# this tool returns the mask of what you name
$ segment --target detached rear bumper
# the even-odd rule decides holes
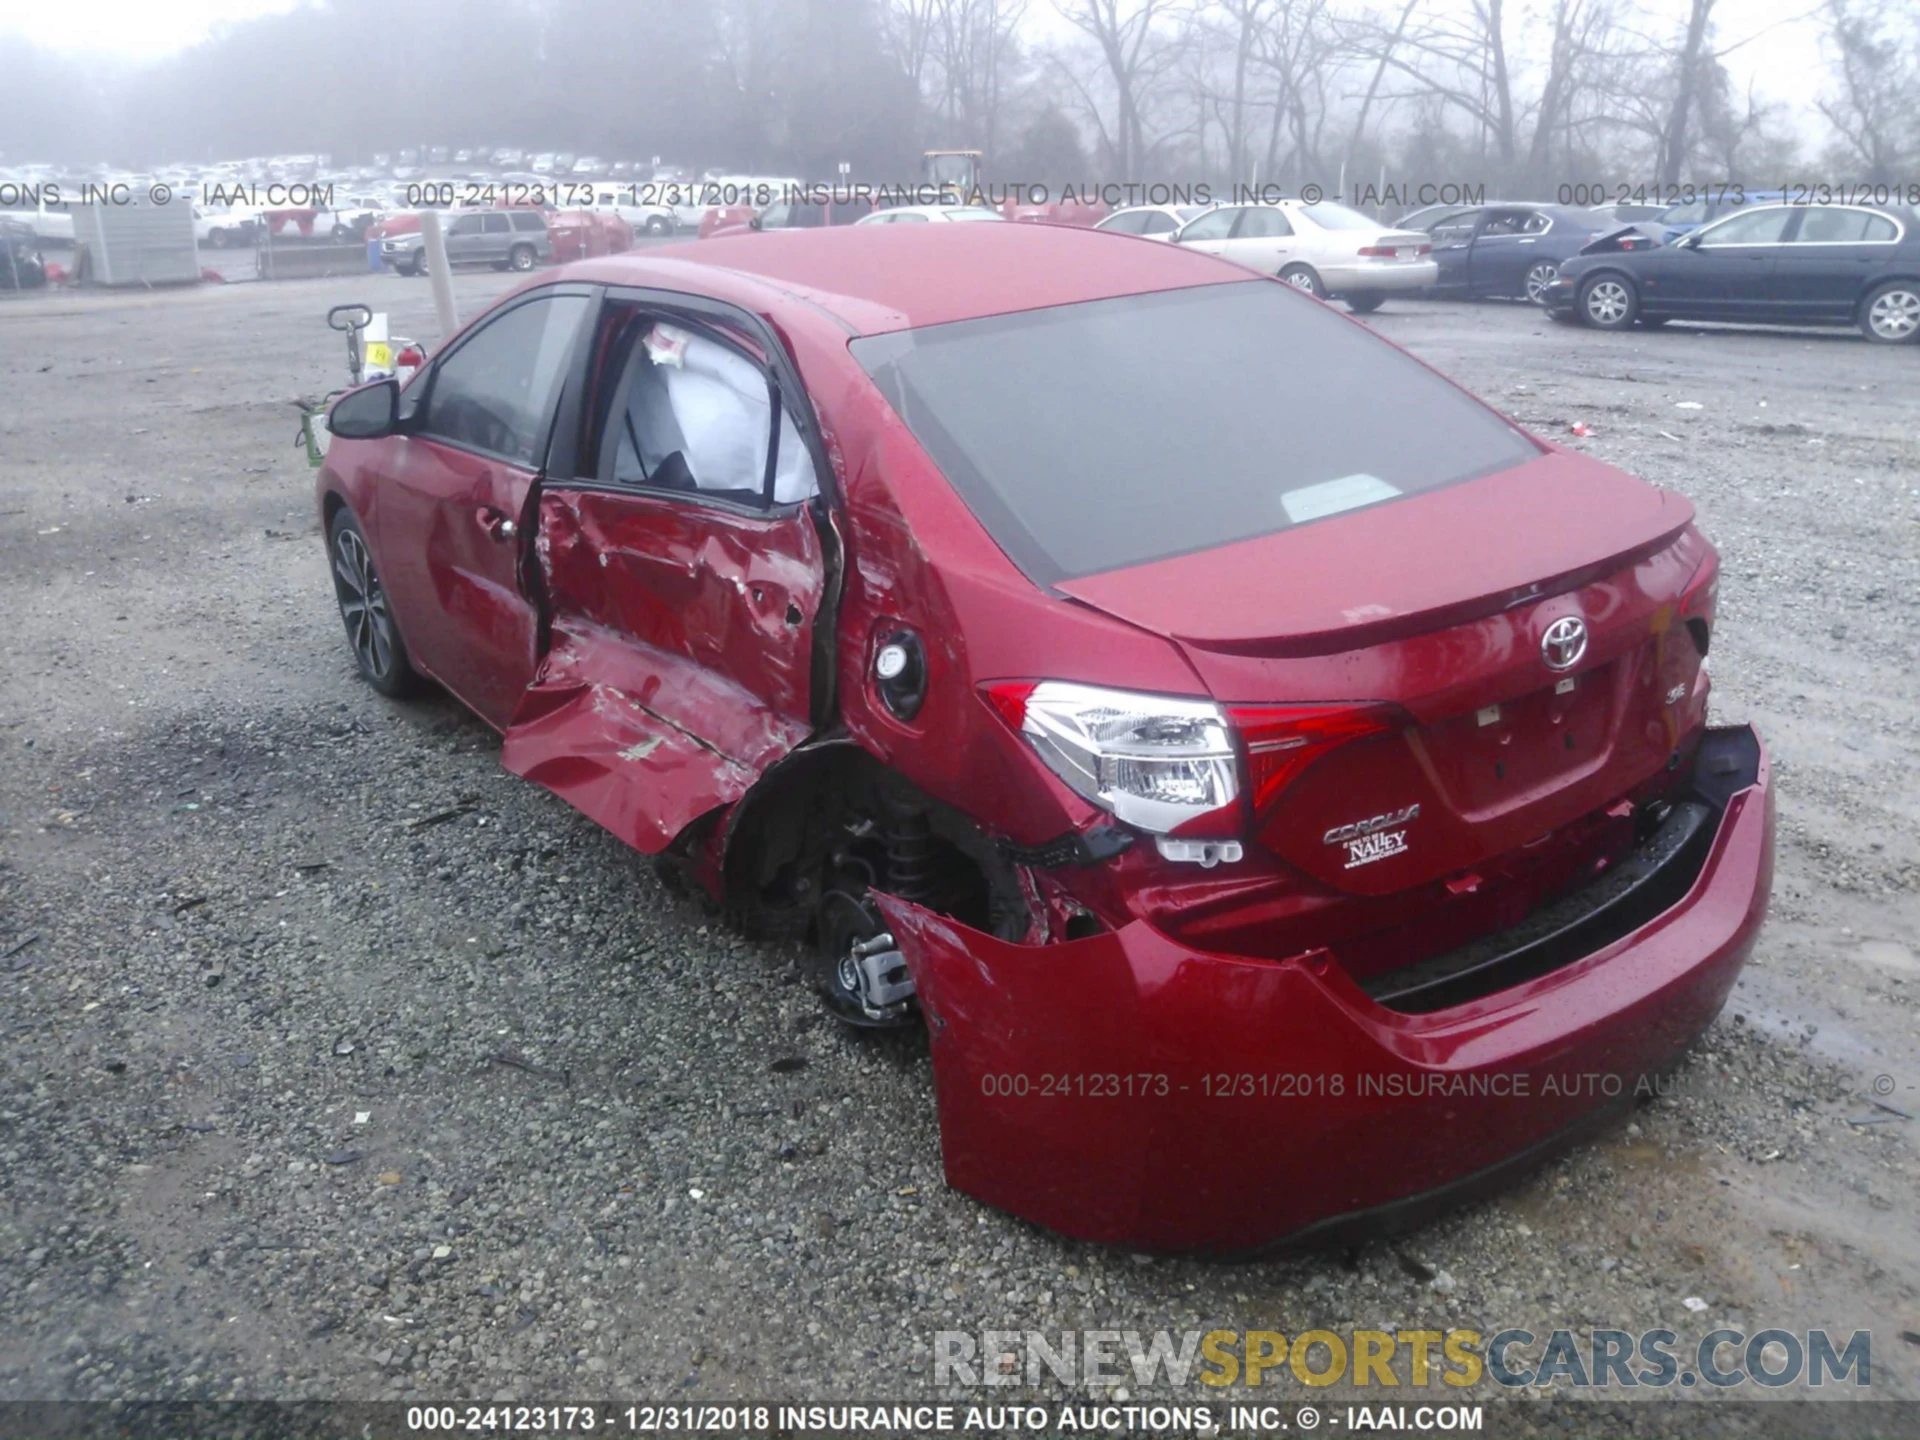
[[[1277,963],[1194,951],[1142,922],[1090,939],[1034,946],[1007,943],[882,896],[928,1017],[947,1182],[986,1202],[1076,1238],[1149,1250],[1235,1254],[1400,1228],[1493,1187],[1644,1095],[1721,1007],[1764,919],[1773,866],[1773,806],[1764,751],[1750,730],[1715,732],[1720,750],[1746,756],[1739,770],[1700,780],[1719,817],[1696,878],[1677,901],[1618,939],[1513,987],[1431,1013],[1401,1013],[1369,998],[1341,969],[1309,956]]]

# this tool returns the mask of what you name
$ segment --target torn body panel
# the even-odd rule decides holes
[[[821,603],[823,576],[818,536],[807,512],[736,517],[642,495],[551,490],[542,495],[535,551],[549,612],[546,653],[507,730],[501,759],[507,769],[546,787],[638,849],[659,854],[699,817],[738,800],[765,771],[810,734],[812,621]]]
[[[888,896],[879,901],[912,974],[928,1021],[947,1181],[959,1190],[1072,1237],[1151,1250],[1239,1254],[1312,1238],[1399,1229],[1622,1107],[1671,1064],[1722,1006],[1763,919],[1772,870],[1773,808],[1764,755],[1752,740],[1750,781],[1720,803],[1712,843],[1682,898],[1635,928],[1544,975],[1431,1013],[1403,1013],[1376,1002],[1319,951],[1278,963],[1196,950],[1140,920],[1108,933],[1046,946],[1005,943]]]

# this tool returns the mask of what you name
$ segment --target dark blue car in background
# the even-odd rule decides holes
[[[1413,225],[1430,235],[1439,272],[1434,292],[1478,298],[1521,298],[1539,304],[1561,265],[1601,235],[1626,230],[1618,249],[1650,248],[1656,241],[1592,210],[1547,204],[1507,203],[1434,214],[1424,221],[1416,217]]]
[[[1920,214],[1897,206],[1775,204],[1745,206],[1674,243],[1637,253],[1595,252],[1567,260],[1544,300],[1552,317],[1606,330],[1660,326],[1673,319],[1807,326],[1857,326],[1868,339],[1883,344],[1920,343]]]
[[[1657,222],[1666,243],[1673,243],[1686,234],[1724,217],[1745,206],[1777,203],[1787,198],[1782,191],[1749,191],[1731,186],[1723,192],[1678,203],[1664,211]]]

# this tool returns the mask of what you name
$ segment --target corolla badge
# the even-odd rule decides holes
[[[1344,868],[1350,869],[1405,852],[1408,848],[1405,827],[1419,817],[1420,805],[1415,803],[1401,809],[1331,828],[1323,835],[1323,843],[1344,845],[1348,853]]]
[[[1549,669],[1556,671],[1565,671],[1577,664],[1586,652],[1589,637],[1587,628],[1583,620],[1576,616],[1564,616],[1548,626],[1541,640],[1542,657]]]

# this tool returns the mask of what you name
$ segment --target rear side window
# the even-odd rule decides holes
[[[509,233],[510,227],[507,216],[502,213],[496,212],[485,215],[483,228],[485,233]]]
[[[726,339],[665,318],[636,311],[625,320],[617,344],[627,355],[608,407],[598,453],[598,479],[603,483],[648,490],[685,492],[745,505],[788,504],[810,499],[818,489],[811,456],[784,404],[775,427],[775,391],[765,371]]]
[[[1236,210],[1223,209],[1210,212],[1191,222],[1181,233],[1180,239],[1184,241],[1200,241],[1223,240],[1229,237],[1238,214]]]
[[[877,386],[1002,549],[1036,583],[1047,584],[1240,541],[1522,464],[1542,452],[1512,425],[1425,367],[1324,305],[1272,281],[1258,279],[1057,307],[857,339],[850,348]]]
[[[1235,238],[1267,238],[1292,236],[1292,227],[1278,210],[1264,207],[1255,207],[1243,211],[1235,231]]]
[[[1813,208],[1804,212],[1795,239],[1801,243],[1855,243],[1875,241],[1891,241],[1897,237],[1897,228],[1889,218],[1867,211],[1848,208]]]
[[[512,228],[517,231],[545,231],[544,217],[537,211],[521,209],[510,212]]]

